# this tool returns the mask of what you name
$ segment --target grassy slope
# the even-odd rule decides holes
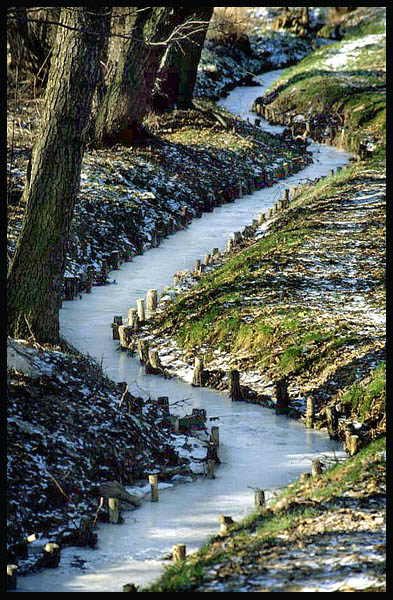
[[[338,80],[335,73],[323,73],[321,61],[332,47],[317,52],[286,72],[283,77],[284,86],[274,101],[300,113],[307,109],[311,115],[334,111],[344,115],[349,131],[348,140],[373,135],[377,146],[371,158],[356,164],[339,176],[322,181],[304,194],[272,226],[269,235],[238,254],[212,273],[202,276],[197,286],[170,309],[160,327],[168,334],[178,330],[177,342],[196,351],[204,344],[230,352],[238,358],[238,365],[248,363],[268,370],[271,375],[320,376],[331,367],[338,384],[334,391],[354,418],[380,424],[377,438],[384,429],[385,397],[385,365],[383,360],[375,360],[366,372],[358,371],[359,364],[348,362],[347,377],[341,367],[351,348],[364,357],[378,346],[369,334],[363,335],[346,321],[334,317],[327,306],[323,311],[310,310],[306,298],[290,308],[280,295],[285,296],[282,277],[272,278],[271,264],[273,260],[276,274],[286,275],[286,292],[291,263],[313,243],[322,249],[322,261],[328,257],[331,230],[335,220],[340,218],[340,199],[366,194],[376,180],[384,182],[385,140],[385,95],[383,91],[365,91],[366,84],[380,86],[384,78],[384,47],[377,45],[362,51],[345,67],[350,71]],[[338,510],[339,498],[349,489],[354,490],[354,499],[361,497],[365,503],[375,494],[384,494],[383,463],[385,440],[383,435],[344,463],[326,471],[321,478],[289,487],[283,494],[287,499],[262,517],[255,515],[239,524],[226,541],[215,537],[195,555],[182,564],[170,566],[162,578],[145,591],[226,591],[222,588],[209,588],[209,582],[234,578],[240,561],[244,574],[257,570],[257,559],[246,562],[245,556],[256,556],[264,562],[264,549],[282,543],[275,535],[296,530],[300,520],[305,522],[305,536],[322,512]],[[382,310],[384,303],[384,268],[380,250],[384,243],[384,214],[382,206],[353,239],[373,264],[371,270],[360,265],[355,278],[370,277],[363,296],[374,310]],[[381,32],[381,16],[374,22],[363,22],[356,28],[349,28],[350,39]],[[253,296],[261,298],[264,289],[270,293],[270,302],[254,303],[244,300]],[[333,207],[330,225],[323,221],[321,206],[328,212]],[[364,109],[354,112],[354,108],[364,105]]]

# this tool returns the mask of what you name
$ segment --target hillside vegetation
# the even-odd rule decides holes
[[[189,279],[188,289],[179,290],[176,302],[166,305],[153,323],[158,349],[168,337],[175,339],[182,359],[191,362],[193,356],[203,356],[206,371],[223,371],[216,386],[225,390],[227,368],[239,369],[247,400],[274,406],[274,400],[269,401],[268,385],[283,379],[287,380],[292,416],[305,417],[306,396],[313,396],[317,407],[315,427],[329,430],[327,408],[335,409],[339,418],[338,435],[344,444],[349,431],[358,435],[364,448],[342,463],[326,469],[321,476],[304,478],[270,503],[268,510],[233,526],[227,535],[215,537],[187,561],[170,566],[162,579],[145,591],[384,591],[384,542],[386,395],[385,336],[385,256],[386,152],[385,11],[381,6],[352,12],[347,23],[342,23],[343,40],[319,49],[286,71],[276,86],[258,102],[275,110],[267,113],[269,120],[294,126],[296,133],[303,132],[305,121],[310,123],[310,137],[348,149],[355,155],[348,169],[302,187],[286,209],[278,211],[257,231],[253,241],[245,240],[216,266],[206,267],[202,275]]]

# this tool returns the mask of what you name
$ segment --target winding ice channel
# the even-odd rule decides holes
[[[65,302],[60,313],[62,334],[82,352],[88,353],[102,363],[107,375],[115,381],[128,381],[131,393],[146,397],[168,396],[171,403],[187,398],[191,401],[184,412],[190,413],[193,406],[205,408],[209,416],[219,416],[220,445],[219,453],[222,464],[216,469],[216,479],[200,478],[194,482],[161,486],[159,502],[151,503],[148,494],[140,508],[132,512],[124,512],[125,522],[121,525],[99,524],[97,549],[69,548],[63,549],[59,568],[18,578],[18,592],[119,592],[126,583],[145,585],[154,580],[163,570],[162,556],[171,552],[173,544],[186,543],[188,554],[202,545],[210,536],[219,532],[218,514],[227,514],[238,520],[254,509],[254,488],[270,490],[287,485],[310,467],[312,459],[323,454],[342,455],[341,447],[322,432],[306,429],[303,425],[284,416],[276,416],[272,410],[246,403],[232,402],[225,394],[202,388],[193,388],[185,382],[146,375],[137,358],[132,358],[117,350],[118,342],[113,341],[110,325],[114,315],[122,314],[125,323],[128,308],[136,306],[136,299],[145,297],[148,289],[155,288],[160,293],[165,286],[172,285],[174,272],[181,269],[193,268],[195,260],[216,247],[223,251],[230,233],[251,223],[259,212],[265,212],[283,193],[283,188],[295,185],[300,180],[329,174],[330,170],[348,162],[349,154],[328,146],[313,143],[309,147],[313,153],[314,164],[270,188],[265,188],[194,220],[187,229],[165,239],[158,248],[149,250],[129,263],[123,263],[115,275],[118,285],[95,287],[91,295],[84,295],[82,301]],[[281,70],[260,75],[261,87],[237,87],[221,104],[234,113],[253,121],[256,115],[250,112],[251,103],[280,75]],[[282,126],[271,126],[262,119],[262,127],[273,132],[282,131]],[[85,563],[77,568],[76,557]]]

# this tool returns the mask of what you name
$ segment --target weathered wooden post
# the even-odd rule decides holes
[[[138,589],[136,585],[134,584],[124,584],[123,587],[122,591],[125,592],[138,592]]]
[[[119,268],[119,251],[117,250],[115,250],[111,252],[110,260],[111,264],[111,265],[114,270],[118,270]]]
[[[145,300],[143,299],[136,299],[138,318],[140,323],[144,323],[145,321]]]
[[[132,327],[133,331],[137,331],[139,327],[139,322],[138,318],[137,309],[131,307],[128,311],[128,325]]]
[[[350,435],[349,442],[349,452],[350,456],[352,456],[356,454],[358,450],[359,442],[359,436],[357,435]]]
[[[265,215],[264,213],[258,213],[258,225],[262,225],[265,220],[266,220]]]
[[[193,273],[193,274],[197,276],[201,275],[202,270],[201,267],[201,260],[196,258]]]
[[[235,369],[231,369],[228,371],[229,387],[229,395],[232,400],[239,401],[243,399],[243,396],[240,384],[240,378],[239,371]]]
[[[157,474],[152,474],[154,475],[149,475],[149,481],[151,488],[151,502],[158,502],[159,498],[158,493],[158,478]]]
[[[117,524],[119,521],[119,499],[117,498],[108,498],[109,523],[113,524]]]
[[[333,439],[337,439],[338,433],[338,414],[335,406],[329,406],[331,407],[326,407],[325,412],[327,420],[327,425],[329,436]]]
[[[309,396],[308,396],[306,400],[306,427],[309,428],[313,428],[315,416],[315,402],[313,397]]]
[[[155,312],[157,308],[157,290],[155,289],[151,289],[147,291],[146,300],[146,309],[147,313],[151,314]]]
[[[14,564],[8,564],[7,567],[7,582],[6,587],[7,591],[8,589],[12,590],[17,589],[17,572],[18,566]]]
[[[226,535],[233,526],[235,524],[232,517],[231,516],[223,515],[219,515],[218,519],[220,524],[220,535]]]
[[[203,263],[206,267],[210,262],[210,260],[211,256],[210,253],[205,253],[203,261]]]
[[[60,548],[58,544],[54,543],[46,543],[43,549],[44,557],[44,564],[45,568],[55,568],[59,565],[60,559]]]
[[[67,300],[73,300],[75,295],[74,293],[75,289],[74,284],[74,277],[72,276],[64,276],[64,299]]]
[[[211,429],[211,434],[210,441],[218,447],[219,445],[219,427],[217,426],[212,426]]]
[[[213,259],[216,258],[218,258],[220,256],[220,252],[218,248],[213,248],[212,251],[212,255]]]
[[[147,373],[149,369],[150,366],[154,371],[162,371],[163,369],[162,365],[160,361],[158,351],[149,349],[148,352],[148,360],[146,364],[147,368]]]
[[[186,545],[184,544],[177,544],[173,546],[173,548],[172,555],[174,560],[177,562],[181,562],[185,560],[186,556]]]
[[[214,475],[215,465],[215,460],[213,459],[208,459],[207,462],[207,478],[211,479],[215,479],[215,473]]]
[[[290,192],[289,188],[288,188],[284,190],[284,206],[287,207],[290,201]]]
[[[194,368],[192,384],[193,386],[198,387],[203,386],[203,381],[204,369],[203,358],[201,357],[195,357]]]
[[[316,459],[312,460],[312,469],[311,471],[312,477],[316,477],[322,474],[322,465],[320,460],[319,459]]]
[[[113,323],[110,325],[112,326],[113,338],[115,340],[119,340],[119,332],[118,330],[120,325],[122,325],[122,316],[114,316]]]
[[[276,414],[284,415],[288,415],[289,403],[289,397],[287,389],[287,382],[285,377],[275,383],[275,393],[276,401],[275,410]]]
[[[182,208],[181,219],[181,223],[183,227],[187,226],[188,220],[188,208],[187,206],[183,206]]]
[[[254,501],[256,510],[260,513],[264,513],[266,510],[266,506],[265,493],[263,490],[257,489],[254,492]]]
[[[127,325],[120,325],[118,328],[119,339],[120,343],[120,349],[123,351],[129,348],[129,345],[131,341],[132,327],[131,327]]]
[[[146,364],[149,360],[148,355],[149,350],[148,349],[148,344],[147,340],[141,339],[139,339],[137,343],[137,349],[139,358],[142,363]]]
[[[239,243],[241,241],[242,237],[242,233],[237,231],[233,233],[234,237],[233,240],[235,244]]]
[[[230,237],[227,241],[226,248],[226,253],[229,254],[232,252],[234,245],[234,240],[231,238]]]

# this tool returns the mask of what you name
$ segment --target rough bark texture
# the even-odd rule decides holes
[[[196,10],[184,7],[149,7],[148,9],[138,12],[132,32],[132,37],[124,46],[124,51],[120,57],[115,78],[109,87],[97,117],[95,128],[95,145],[102,146],[113,144],[119,141],[125,143],[132,143],[138,141],[139,130],[137,124],[149,110],[154,83],[164,55],[170,51],[171,46],[179,36],[174,36],[169,42],[162,43],[172,35],[174,29],[191,17]]]
[[[186,109],[191,107],[198,66],[209,22],[213,13],[214,7],[198,7],[192,15],[192,20],[200,23],[200,25],[194,25],[194,31],[190,31],[190,35],[178,45],[172,47],[167,54],[164,65],[160,68],[157,78],[156,84],[157,90],[153,98],[153,106],[157,109],[165,109],[175,107],[182,109]]]
[[[59,27],[48,82],[40,130],[32,150],[30,175],[26,178],[24,193],[27,204],[23,226],[9,271],[7,283],[8,299],[8,334],[14,337],[29,338],[32,334],[37,341],[55,343],[59,338],[59,312],[65,263],[65,255],[74,204],[79,189],[80,171],[85,146],[86,132],[92,99],[97,79],[100,56],[108,32],[109,8],[74,7],[62,9],[60,19],[62,24],[75,29]]]

